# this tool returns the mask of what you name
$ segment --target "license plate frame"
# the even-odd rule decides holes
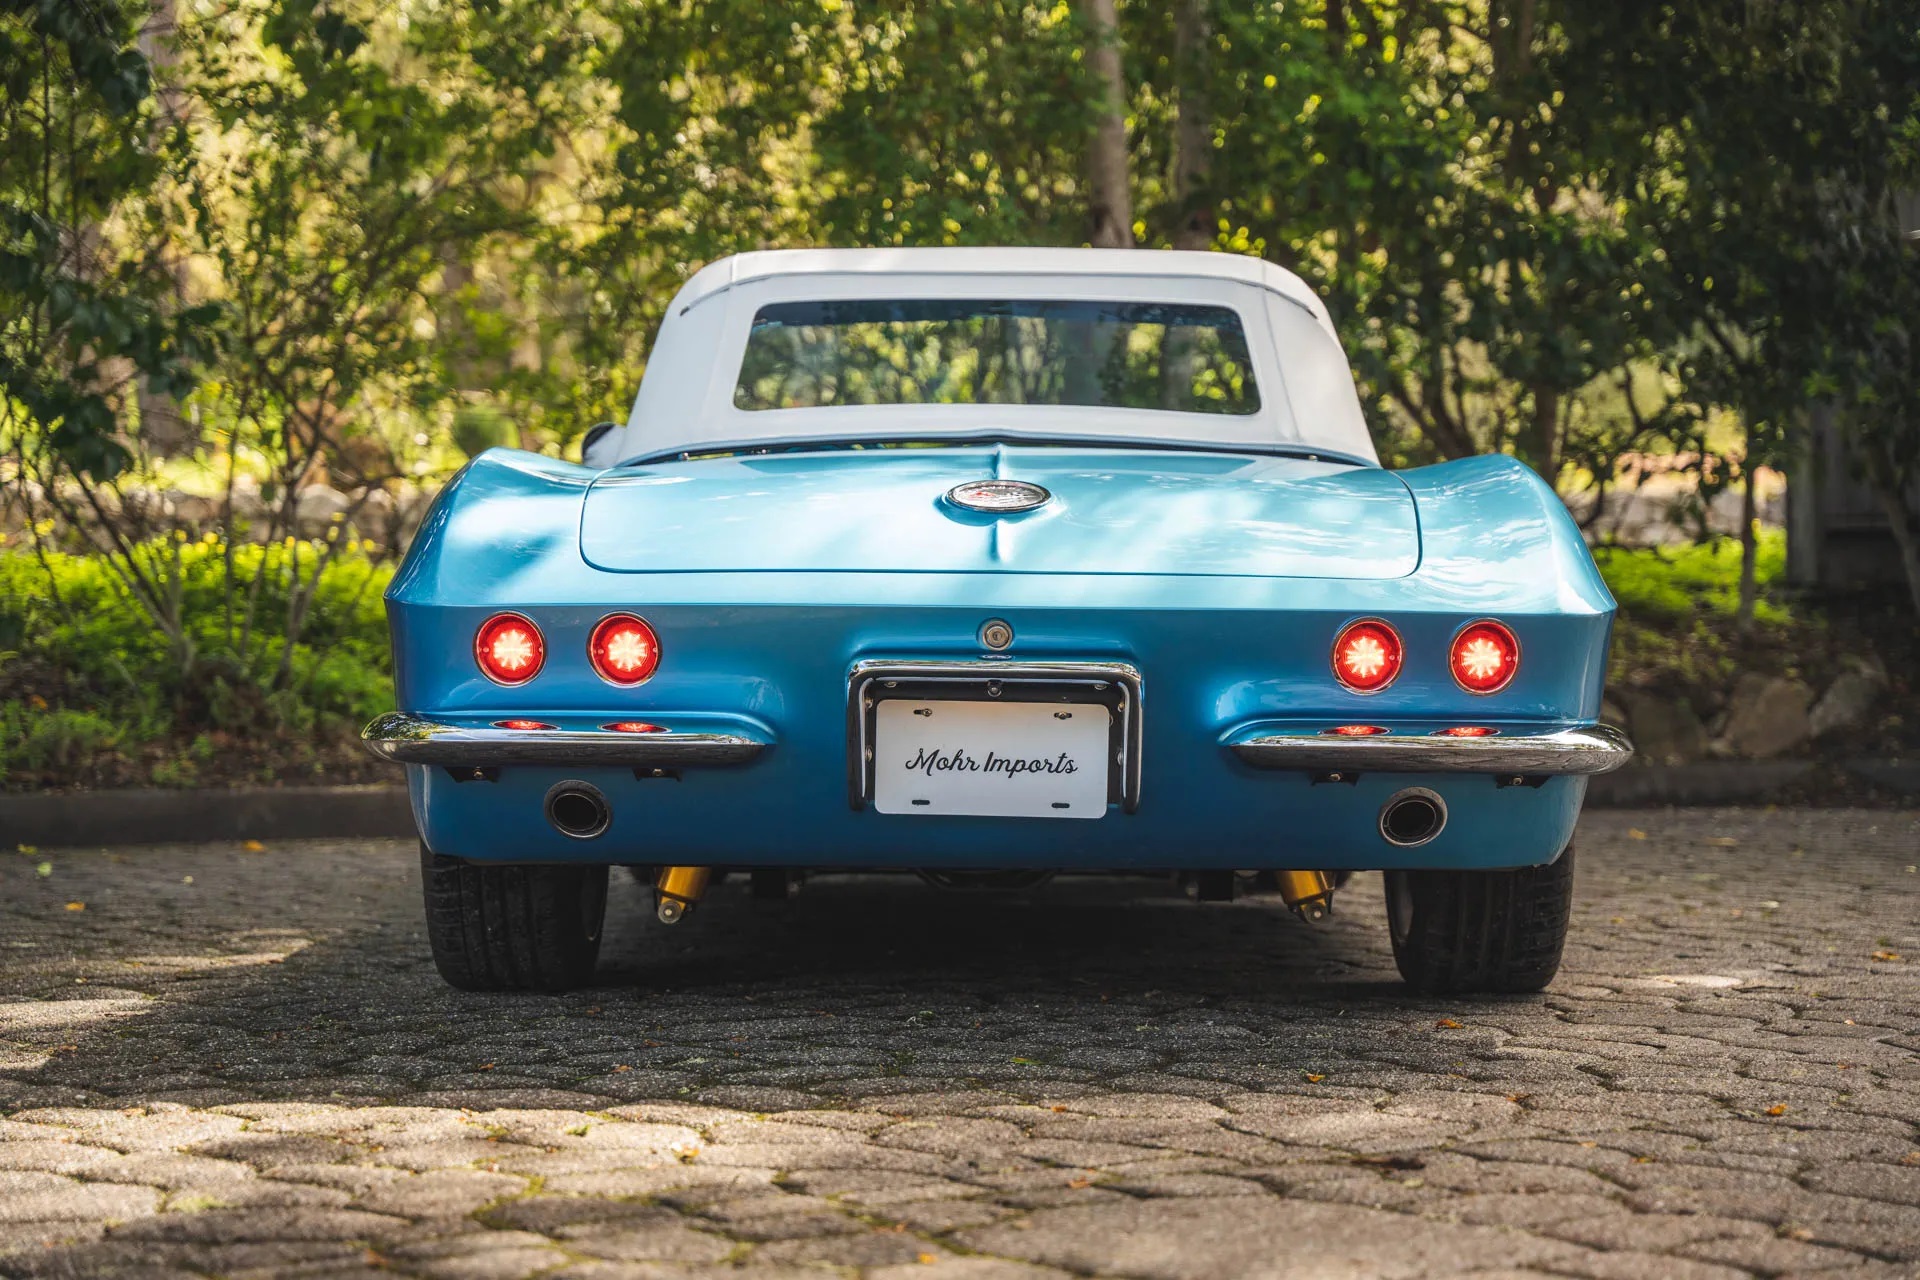
[[[1140,795],[1143,703],[1141,674],[1129,664],[1112,662],[1021,662],[986,660],[977,662],[871,661],[856,664],[848,680],[849,802],[854,810],[871,809],[874,791],[874,751],[877,710],[881,702],[896,699],[928,701],[1005,701],[1106,706],[1109,712],[1108,803],[1129,814],[1137,810]]]

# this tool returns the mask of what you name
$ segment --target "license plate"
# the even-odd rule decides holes
[[[880,813],[1050,818],[1101,818],[1108,808],[1111,714],[1105,706],[1090,703],[896,700],[882,700],[875,709],[873,787],[874,806]]]

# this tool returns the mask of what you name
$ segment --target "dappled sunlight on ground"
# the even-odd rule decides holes
[[[1011,896],[943,895],[905,878],[817,879],[789,903],[755,903],[731,881],[676,930],[651,925],[640,888],[619,875],[600,986],[562,996],[466,996],[438,981],[420,932],[414,850],[400,843],[55,852],[46,878],[24,857],[0,866],[0,1275],[343,1274],[638,1276],[747,1266],[763,1274],[816,1264],[937,1276],[1336,1274],[1409,1275],[1506,1268],[1576,1275],[1733,1275],[1875,1265],[1891,1276],[1920,1265],[1920,960],[1914,913],[1920,814],[1886,811],[1590,814],[1567,969],[1543,999],[1422,1000],[1395,983],[1375,875],[1355,878],[1327,929],[1301,926],[1267,897],[1197,907],[1164,881],[1077,878]]]

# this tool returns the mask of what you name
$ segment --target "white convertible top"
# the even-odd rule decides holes
[[[596,441],[585,460],[600,467],[639,457],[733,445],[771,445],[809,440],[1003,432],[1014,437],[1135,439],[1232,448],[1298,446],[1377,463],[1348,367],[1324,304],[1296,275],[1261,259],[1225,253],[1142,250],[956,247],[952,248],[816,249],[749,252],[718,260],[695,273],[670,302],[627,424]],[[1249,345],[1260,405],[1246,415],[1070,405],[1002,404],[845,405],[749,411],[735,406],[733,394],[754,315],[768,304],[849,300],[1006,300],[1186,303],[1229,307],[1238,315]]]

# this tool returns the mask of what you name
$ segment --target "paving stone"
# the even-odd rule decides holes
[[[1911,908],[1920,814],[1898,810],[1597,812],[1583,819],[1574,926],[1561,980],[1541,998],[1416,999],[1395,985],[1376,876],[1355,879],[1326,929],[1302,928],[1268,895],[1197,907],[1160,881],[1074,877],[1024,895],[933,895],[902,879],[821,876],[788,904],[761,911],[732,880],[675,930],[649,926],[644,889],[617,875],[599,985],[563,996],[462,994],[441,984],[421,941],[413,849],[399,842],[286,845],[279,859],[235,859],[230,847],[56,852],[58,885],[0,858],[0,935],[15,943],[0,970],[0,1276],[668,1276],[864,1274],[1026,1280],[1063,1275],[1914,1276],[1920,1258],[1920,965],[1871,959],[1881,949],[1920,954]],[[63,910],[69,895],[101,906],[82,920]]]
[[[1430,1223],[1411,1228],[1397,1215],[1372,1209],[1233,1197],[1217,1200],[1138,1201],[1035,1213],[1030,1228],[989,1227],[962,1231],[957,1237],[971,1248],[1085,1272],[1143,1274],[1176,1278],[1232,1275],[1361,1274],[1383,1277],[1410,1276],[1483,1264],[1558,1263],[1579,1253],[1568,1245],[1525,1238],[1498,1229]]]

